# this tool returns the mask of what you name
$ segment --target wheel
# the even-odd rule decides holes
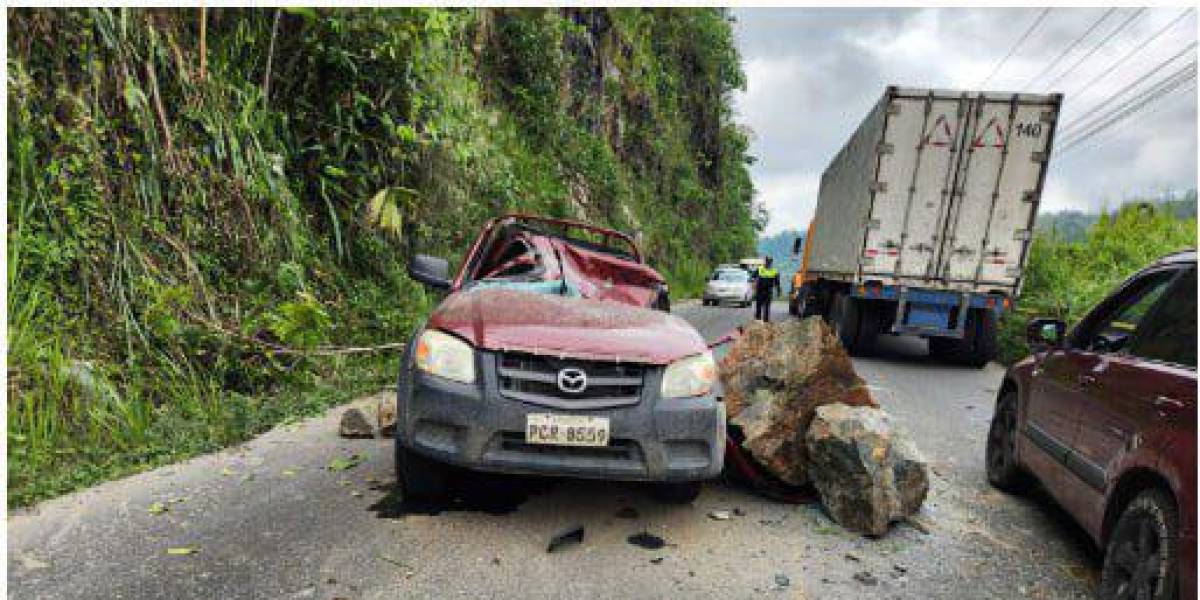
[[[789,306],[788,311],[790,315],[795,316],[800,316],[799,303],[798,298],[792,298],[789,302]]]
[[[876,314],[874,309],[848,295],[839,293],[835,297],[833,303],[833,324],[834,330],[846,351],[853,355],[860,355],[868,353],[873,348],[878,329]]]
[[[1016,454],[1017,424],[1017,395],[1015,390],[1009,390],[1002,395],[998,401],[989,429],[985,453],[986,472],[990,484],[999,489],[1009,492],[1020,492],[1027,486],[1029,479],[1019,464]]]
[[[965,323],[966,335],[964,339],[966,351],[962,356],[962,363],[978,368],[982,368],[995,357],[997,348],[996,320],[993,311],[976,309],[970,312]]]
[[[439,500],[445,495],[447,474],[448,468],[444,465],[406,448],[397,439],[395,462],[396,462],[397,480],[401,487],[404,499],[421,500]]]
[[[654,490],[655,497],[661,502],[668,504],[688,504],[694,501],[699,495],[703,485],[702,481],[692,481],[694,482],[670,483],[660,483],[655,485]]]
[[[832,326],[835,334],[847,352],[851,352],[855,343],[859,321],[856,304],[850,296],[838,292],[834,297],[831,313]]]
[[[949,359],[954,356],[959,349],[959,341],[951,338],[932,337],[928,339],[929,355],[939,359]]]
[[[867,355],[873,352],[879,332],[879,313],[878,308],[874,303],[863,301],[852,300],[857,306],[859,318],[857,329],[857,335],[854,342],[852,353],[860,355]]]
[[[1130,598],[1153,600],[1175,599],[1177,592],[1177,544],[1179,531],[1179,517],[1174,501],[1163,489],[1149,489],[1138,495],[1122,512],[1108,542],[1101,574],[1101,582],[1097,597],[1106,600]]]

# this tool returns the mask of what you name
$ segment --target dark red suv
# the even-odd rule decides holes
[[[1034,477],[1075,518],[1105,552],[1099,598],[1196,598],[1196,449],[1197,256],[1194,250],[1168,256],[1137,273],[1084,317],[1068,335],[1063,321],[1036,318],[1027,328],[1033,354],[1010,368],[1001,386],[987,444],[986,458],[989,481],[999,488],[1015,492]]]

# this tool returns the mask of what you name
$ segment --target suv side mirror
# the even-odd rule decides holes
[[[1065,340],[1066,324],[1062,320],[1047,318],[1035,318],[1028,323],[1026,330],[1027,343],[1034,347],[1049,347],[1053,348],[1062,347]]]
[[[445,290],[449,289],[451,285],[449,277],[449,264],[447,260],[442,258],[418,254],[410,262],[408,266],[408,273],[411,278],[434,289]]]

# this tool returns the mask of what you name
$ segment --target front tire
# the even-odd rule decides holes
[[[654,491],[655,496],[661,503],[676,505],[689,504],[695,501],[699,495],[703,486],[703,482],[699,481],[692,482],[672,483],[663,483],[655,484]]]
[[[1176,554],[1179,529],[1178,511],[1172,498],[1163,489],[1149,489],[1141,493],[1124,509],[1109,539],[1101,574],[1101,582],[1097,597],[1103,600],[1131,598],[1153,600],[1172,600],[1176,598],[1178,567]]]
[[[397,440],[395,457],[397,476],[397,480],[402,489],[403,496],[406,500],[431,501],[442,499],[446,495],[448,467],[442,464],[404,447]]]
[[[1016,453],[1016,439],[1018,428],[1017,395],[1015,390],[1009,390],[999,399],[989,430],[985,453],[985,459],[987,475],[990,484],[999,489],[1012,493],[1023,491],[1028,483],[1028,477],[1019,464]]]

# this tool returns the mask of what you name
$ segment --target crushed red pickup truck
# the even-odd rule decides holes
[[[702,337],[688,322],[669,314],[667,287],[661,275],[646,264],[636,243],[623,233],[578,222],[512,214],[486,223],[453,279],[446,260],[418,254],[409,265],[410,276],[428,286],[449,292],[410,341],[402,363],[397,398],[396,469],[406,498],[436,497],[444,494],[448,464],[483,471],[653,482],[662,500],[687,503],[697,496],[702,481],[716,476],[722,470],[726,431],[725,410],[719,398],[715,362]]]

